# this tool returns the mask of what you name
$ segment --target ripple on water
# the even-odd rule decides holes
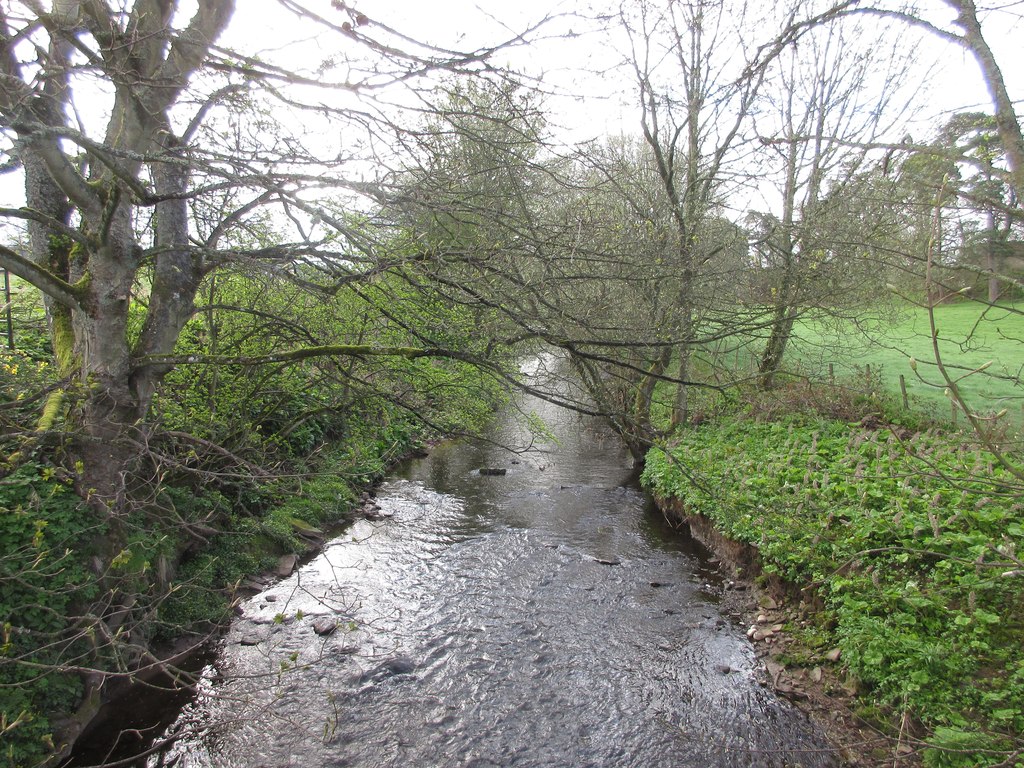
[[[376,501],[394,516],[385,522],[359,522],[296,574],[243,604],[244,615],[227,636],[216,670],[229,681],[210,688],[182,714],[178,728],[206,727],[178,742],[164,758],[183,768],[281,766],[737,766],[832,765],[823,741],[801,714],[756,683],[754,654],[741,629],[723,617],[713,603],[713,572],[651,512],[648,499],[629,483],[628,458],[591,423],[531,402],[559,435],[560,444],[512,456],[490,446],[444,445],[380,488]],[[312,618],[336,618],[339,629],[326,637],[313,633]],[[503,440],[525,442],[523,428],[509,421],[498,428]],[[484,477],[477,470],[489,466],[507,467],[506,476]]]

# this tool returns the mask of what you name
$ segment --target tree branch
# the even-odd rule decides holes
[[[87,239],[80,231],[38,211],[24,207],[22,208],[0,208],[0,218],[14,218],[37,222],[58,233],[84,245],[88,243]]]
[[[57,302],[71,309],[82,309],[79,289],[63,280],[39,265],[6,246],[0,245],[0,265],[19,277],[24,279]]]
[[[380,357],[397,357],[411,359],[427,357],[466,360],[468,356],[453,350],[435,349],[411,347],[380,347],[372,345],[326,345],[252,356],[212,355],[151,355],[143,357],[136,363],[138,367],[158,365],[207,365],[211,364],[251,366],[300,361],[313,358],[339,356]]]

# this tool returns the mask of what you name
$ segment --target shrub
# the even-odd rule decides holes
[[[668,451],[652,450],[642,479],[657,495],[679,498],[689,510],[709,516],[729,537],[758,546],[765,569],[798,584],[818,584],[847,669],[876,703],[898,710],[905,706],[937,734],[982,733],[990,750],[1024,728],[1024,652],[1018,640],[1024,633],[1024,579],[1007,577],[1004,552],[1024,552],[1024,529],[1017,497],[995,492],[1001,482],[1010,482],[990,456],[962,443],[955,434],[877,428],[798,415],[761,423],[737,415],[682,433]],[[979,766],[990,758],[981,752],[971,753]]]

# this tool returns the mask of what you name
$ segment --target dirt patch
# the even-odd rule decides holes
[[[764,573],[756,547],[726,538],[706,516],[687,513],[678,500],[658,498],[657,504],[671,525],[687,529],[692,538],[710,551],[727,577],[721,606],[727,614],[740,617],[760,661],[762,683],[791,701],[814,720],[828,737],[845,765],[869,768],[910,768],[920,764],[920,744],[908,719],[891,733],[857,715],[856,681],[848,677],[838,648],[812,647],[802,640],[809,628],[818,626],[823,603],[812,589],[792,584],[773,574]]]

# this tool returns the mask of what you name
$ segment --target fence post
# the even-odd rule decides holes
[[[899,379],[902,396],[903,406],[904,410],[909,410],[909,401],[905,377],[903,374],[899,374]]]

